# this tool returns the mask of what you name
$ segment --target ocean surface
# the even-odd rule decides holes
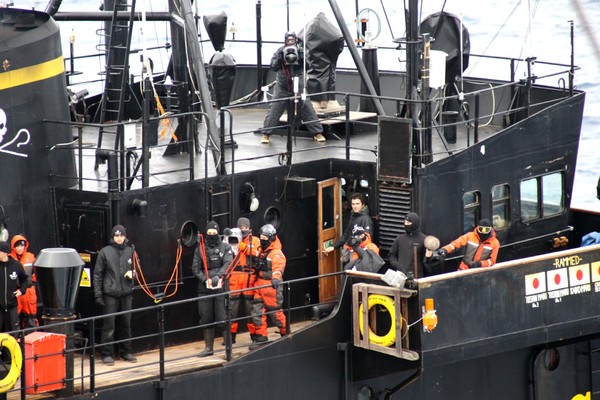
[[[596,28],[600,23],[600,8],[597,0],[426,0],[421,11],[422,17],[444,10],[460,17],[469,32],[472,54],[524,58],[533,56],[542,61],[569,64],[571,55],[570,21],[574,21],[575,33],[574,46],[575,64],[582,68],[575,73],[575,86],[587,93],[572,203],[573,207],[600,212],[600,201],[596,197],[596,188],[600,172],[600,122],[600,35]],[[337,0],[350,32],[356,33],[356,15],[368,19],[374,45],[384,49],[396,47],[391,39],[405,36],[403,7],[406,2],[400,0],[376,2],[359,1],[358,11],[353,0]],[[193,6],[198,16],[217,14],[223,11],[227,14],[230,27],[236,27],[235,38],[230,31],[227,38],[239,41],[225,49],[241,64],[256,63],[256,49],[242,41],[256,38],[256,0],[235,0],[207,1],[197,0]],[[329,2],[324,0],[262,0],[262,33],[264,41],[281,42],[286,30],[301,31],[305,23],[323,11],[331,21],[335,21]],[[96,53],[95,46],[101,41],[95,30],[102,27],[100,22],[90,23],[61,23],[64,56],[69,56],[69,35],[75,34],[74,54],[78,56]],[[133,40],[134,46],[149,48],[157,44],[163,45],[168,39],[168,28],[161,22],[146,22],[135,34]],[[508,68],[498,70],[472,58],[465,75],[481,77],[500,76],[508,80]],[[62,0],[61,11],[97,11],[101,2],[86,0]],[[397,70],[401,68],[398,58],[402,58],[401,52],[380,50],[378,59],[380,69]],[[137,9],[141,11],[144,6],[153,11],[167,11],[167,0],[137,0]],[[28,1],[14,0],[14,7],[44,9],[48,1]],[[148,56],[154,59],[157,71],[165,71],[167,59],[148,50]],[[80,80],[95,79],[93,75],[101,66],[78,64],[75,70],[94,71],[91,77],[79,76]],[[262,62],[266,64],[278,44],[264,44]],[[352,66],[352,60],[346,49],[339,59],[338,66]],[[215,52],[210,45],[203,45],[206,61]],[[543,75],[547,72],[540,66],[534,66],[534,74]],[[141,66],[132,65],[132,74],[138,74]],[[550,78],[544,84],[557,85],[556,78]],[[203,39],[208,39],[205,29],[201,28]],[[521,65],[519,70],[522,75],[525,66]]]

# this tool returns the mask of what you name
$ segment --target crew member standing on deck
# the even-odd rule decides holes
[[[12,257],[21,263],[32,281],[32,286],[29,287],[23,295],[18,298],[18,312],[21,328],[30,328],[39,326],[37,318],[37,307],[36,278],[32,268],[36,258],[33,253],[28,251],[29,243],[25,236],[21,235],[15,235],[11,241]]]
[[[112,228],[110,244],[101,249],[98,254],[93,273],[93,286],[96,304],[102,308],[103,313],[107,315],[103,319],[101,341],[103,345],[100,350],[104,365],[114,365],[113,352],[113,343],[116,335],[118,339],[119,354],[124,361],[135,363],[138,359],[132,355],[131,334],[131,314],[127,313],[118,316],[110,315],[122,311],[130,311],[132,307],[132,298],[134,271],[134,249],[127,244],[126,229],[121,225],[117,225]]]
[[[18,298],[24,294],[30,285],[29,278],[22,265],[10,256],[12,250],[8,242],[0,242],[0,287],[4,291],[0,293],[0,331],[5,332],[14,331],[19,329],[19,321],[17,309],[18,303]]]
[[[285,45],[280,47],[273,55],[270,66],[272,70],[277,72],[276,81],[273,98],[280,99],[289,97],[298,96],[295,113],[300,116],[306,127],[313,135],[314,140],[318,142],[325,142],[326,140],[323,134],[323,127],[317,116],[310,100],[303,100],[299,97],[304,88],[303,75],[304,52],[302,46],[299,46],[297,35],[293,32],[287,32],[285,35]],[[270,104],[264,123],[264,130],[260,143],[269,144],[271,131],[267,129],[280,125],[279,119],[288,106],[288,102],[284,101],[278,101]],[[288,115],[288,122],[292,123],[291,119]],[[294,82],[295,78],[298,82],[295,86]]]
[[[237,220],[237,225],[241,232],[242,239],[239,243],[238,251],[240,255],[237,264],[231,273],[229,280],[229,291],[235,291],[253,287],[256,279],[253,268],[253,261],[258,257],[260,249],[260,241],[259,237],[253,235],[250,226],[250,222],[248,218],[242,217]],[[239,317],[250,317],[252,308],[252,302],[254,295],[254,290],[249,290],[242,292],[232,293],[230,302],[231,306],[231,318],[235,319]],[[232,321],[231,326],[231,339],[232,343],[236,343],[236,336],[238,329],[238,321]],[[255,327],[251,319],[248,319],[247,326],[251,338],[255,341],[256,337]]]
[[[486,267],[490,267],[495,264],[499,250],[500,244],[496,237],[493,227],[488,219],[481,219],[473,231],[461,236],[447,245],[438,250],[438,254],[444,258],[450,253],[460,248],[465,247],[464,255],[458,269],[463,270],[473,268]]]
[[[391,266],[396,270],[401,271],[407,276],[411,275],[417,278],[424,276],[423,261],[425,254],[424,242],[426,235],[421,232],[420,227],[420,219],[417,213],[411,212],[406,215],[404,222],[404,228],[405,232],[400,234],[393,243],[388,256],[388,260]]]
[[[230,245],[222,241],[219,232],[219,226],[215,221],[209,221],[206,226],[206,235],[194,252],[192,271],[199,281],[198,292],[199,296],[215,295],[226,291],[227,286],[223,279],[229,266],[233,259],[233,253]],[[200,318],[200,325],[207,325],[220,322],[219,326],[223,331],[224,338],[226,333],[224,321],[226,320],[225,296],[215,296],[199,300],[198,307]],[[205,349],[197,356],[206,357],[214,354],[214,347],[215,325],[204,328]]]
[[[249,349],[252,349],[268,341],[267,324],[265,313],[269,316],[274,325],[278,327],[280,336],[287,335],[286,319],[282,310],[283,298],[283,289],[282,282],[286,264],[286,259],[282,251],[282,246],[274,226],[270,224],[265,224],[260,231],[260,251],[256,265],[256,270],[257,278],[255,284],[256,289],[254,296],[252,308],[252,316],[253,322],[256,328],[256,339]],[[271,285],[260,289],[259,286]]]

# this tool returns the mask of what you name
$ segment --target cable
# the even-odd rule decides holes
[[[134,255],[133,259],[135,275],[137,281],[140,287],[149,297],[153,299],[155,303],[159,303],[164,299],[174,296],[178,292],[179,276],[179,268],[182,252],[182,248],[180,240],[178,238],[177,243],[178,246],[176,254],[176,261],[170,277],[164,288],[163,292],[156,295],[152,293],[145,279],[137,253],[134,248]],[[175,286],[172,293],[167,294],[167,290],[171,284],[174,278],[175,280]]]

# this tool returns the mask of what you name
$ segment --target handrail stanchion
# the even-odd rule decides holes
[[[231,362],[232,356],[232,350],[231,327],[231,296],[229,292],[224,296],[226,296],[225,300],[226,314],[225,328],[223,332],[223,341],[225,342],[226,360]]]
[[[285,283],[284,290],[285,291],[287,307],[285,308],[286,320],[286,332],[288,335],[291,334],[291,321],[290,323],[291,315],[291,290],[290,285],[289,283]]]
[[[475,144],[479,142],[479,134],[480,104],[480,97],[479,93],[475,93],[475,110],[474,131],[474,142]]]
[[[95,345],[96,341],[95,336],[95,319],[91,319],[89,327],[89,334],[91,346],[90,353],[90,393],[95,393]],[[82,392],[83,394],[83,389]]]
[[[164,306],[161,305],[158,309],[158,313],[159,341],[159,381],[155,382],[155,387],[158,391],[160,400],[164,399],[164,389],[166,388],[165,373],[165,327]]]
[[[346,160],[350,160],[350,105],[350,96],[349,94],[345,94],[345,136],[346,144],[345,142],[346,152]]]

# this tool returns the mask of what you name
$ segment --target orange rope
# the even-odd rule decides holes
[[[169,131],[172,139],[177,143],[178,139],[168,117],[166,117],[161,119],[162,128],[159,133],[160,139],[164,139],[164,138]],[[167,114],[159,99],[159,95],[155,94],[155,99],[157,104],[157,108],[161,117],[167,115]]]
[[[152,293],[147,283],[141,267],[137,253],[134,250],[134,270],[136,279],[140,287],[147,295],[153,299],[155,303],[159,303],[164,299],[174,296],[178,292],[179,276],[179,268],[182,252],[182,247],[180,242],[178,239],[178,245],[175,265],[172,273],[163,291],[164,296],[157,297],[156,295]],[[167,294],[167,291],[173,280],[175,278],[175,286],[171,294]]]

